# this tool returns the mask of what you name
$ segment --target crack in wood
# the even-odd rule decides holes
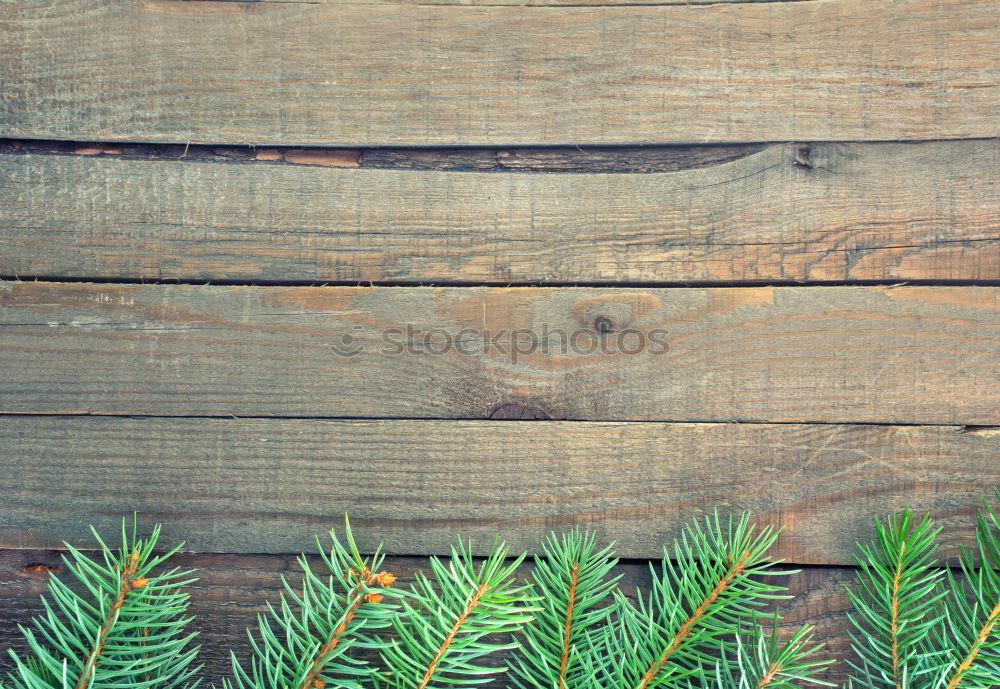
[[[216,146],[205,144],[168,144],[126,143],[109,145],[98,142],[74,142],[43,140],[0,139],[0,155],[50,155],[159,161],[166,160],[242,164],[295,165],[381,169],[542,173],[642,173],[671,172],[709,167],[736,161],[762,151],[772,144],[759,143],[727,145],[704,144],[655,146],[577,147],[466,148],[462,149],[422,148],[335,149],[319,147],[292,147]]]

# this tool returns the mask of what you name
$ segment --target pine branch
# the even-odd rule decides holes
[[[373,681],[376,670],[352,655],[354,648],[379,648],[383,645],[369,633],[374,630],[387,627],[398,608],[382,602],[396,579],[391,573],[378,570],[384,560],[380,552],[367,559],[360,555],[347,522],[345,530],[348,547],[341,544],[335,533],[331,531],[332,546],[328,554],[317,541],[322,559],[329,573],[325,579],[313,571],[305,557],[300,555],[298,561],[304,573],[300,594],[283,579],[285,591],[277,608],[269,605],[269,614],[259,616],[258,640],[251,633],[250,640],[253,654],[248,672],[233,655],[233,680],[223,682],[224,688],[251,689],[323,689],[330,682],[344,688],[360,688]]]
[[[470,548],[459,541],[458,548],[453,547],[448,565],[433,556],[430,561],[433,580],[418,572],[412,592],[413,605],[409,599],[400,599],[405,613],[392,621],[397,637],[381,652],[387,673],[386,681],[392,689],[441,689],[456,684],[471,686],[486,682],[506,668],[481,666],[473,664],[484,656],[499,650],[515,648],[517,644],[509,640],[509,636],[531,620],[528,587],[515,582],[513,574],[525,555],[506,565],[507,550],[505,546],[495,544],[485,561],[476,569]],[[490,635],[502,635],[501,639],[490,639]]]
[[[44,615],[34,618],[32,628],[20,627],[32,655],[24,660],[11,650],[16,669],[8,678],[15,689],[171,689],[188,681],[198,669],[191,666],[199,649],[189,646],[195,634],[185,632],[188,597],[180,588],[191,582],[190,571],[172,569],[161,573],[158,569],[179,547],[163,555],[153,555],[161,527],[156,526],[148,539],[136,539],[134,523],[131,536],[122,522],[122,548],[115,553],[93,532],[101,549],[101,560],[94,560],[67,544],[68,554],[63,557],[65,565],[84,593],[78,593],[54,576],[50,577],[48,598],[43,598]]]
[[[776,613],[771,618],[771,631],[766,633],[763,626],[754,622],[749,627],[750,640],[746,641],[741,634],[735,635],[733,642],[723,647],[724,662],[720,662],[710,669],[703,667],[699,669],[697,687],[707,688],[714,684],[717,689],[797,689],[797,682],[805,682],[834,687],[831,683],[816,679],[814,675],[832,663],[832,659],[824,661],[810,660],[809,657],[821,649],[822,645],[811,645],[812,627],[804,626],[795,631],[785,644],[780,643],[778,632],[778,617]]]
[[[984,503],[977,520],[977,545],[974,551],[963,551],[960,560],[963,577],[961,583],[948,571],[949,594],[946,600],[945,621],[936,638],[947,650],[944,670],[938,675],[937,684],[949,689],[982,689],[1000,684],[1000,639],[997,634],[1000,621],[1000,574],[996,571],[1000,563],[1000,519],[989,503]]]
[[[934,540],[938,532],[929,516],[916,520],[910,511],[904,510],[901,514],[889,517],[886,523],[875,519],[876,541],[868,546],[858,546],[861,554],[857,559],[860,571],[858,588],[847,588],[855,613],[847,615],[861,635],[851,634],[853,649],[862,663],[850,662],[858,674],[853,679],[864,686],[885,689],[904,689],[935,669],[937,662],[928,644],[929,636],[941,619],[938,604],[945,592],[938,587],[943,571],[933,569],[936,547]]]
[[[975,550],[961,552],[961,577],[948,568],[934,569],[935,539],[937,532],[928,516],[915,522],[908,511],[889,519],[885,526],[876,520],[876,543],[862,550],[861,577],[857,590],[849,590],[856,614],[849,616],[861,634],[852,636],[858,661],[851,664],[857,672],[853,681],[869,689],[984,689],[1000,684],[1000,573],[1000,519],[989,504],[985,504],[978,517]]]
[[[757,609],[769,600],[788,597],[780,594],[783,588],[758,581],[756,576],[787,573],[771,569],[765,554],[777,538],[777,532],[769,528],[756,530],[745,513],[736,523],[731,517],[724,526],[716,513],[715,519],[706,519],[704,528],[697,520],[684,530],[680,542],[675,543],[672,562],[665,548],[661,573],[653,572],[653,587],[648,597],[639,596],[638,606],[634,606],[618,592],[620,623],[616,634],[610,639],[610,650],[620,661],[604,679],[605,686],[626,689],[649,689],[701,672],[717,663],[724,644],[723,638],[730,636],[749,618],[759,614]]]
[[[524,627],[522,648],[509,662],[512,682],[521,689],[598,689],[598,667],[612,662],[612,658],[601,645],[599,632],[606,627],[615,609],[615,605],[607,605],[611,592],[621,575],[609,579],[609,574],[618,561],[611,556],[611,545],[596,551],[594,533],[581,533],[578,529],[559,538],[552,533],[543,545],[543,557],[536,558],[533,576],[539,607],[532,622]]]

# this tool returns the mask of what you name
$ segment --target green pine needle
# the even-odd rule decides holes
[[[595,547],[595,534],[577,530],[560,537],[552,533],[543,545],[543,556],[536,558],[533,576],[539,607],[532,622],[524,627],[522,646],[514,657],[508,661],[513,683],[521,689],[601,689],[597,678],[613,660],[600,643],[601,636],[616,608],[608,604],[611,593],[621,576],[610,578],[610,573],[617,563],[610,545],[600,550]]]
[[[989,504],[985,504],[978,517],[975,550],[961,552],[959,574],[948,568],[935,568],[936,536],[939,531],[928,516],[916,520],[908,510],[889,518],[884,525],[876,519],[876,542],[861,549],[859,584],[848,591],[855,610],[850,619],[858,631],[852,637],[856,659],[850,663],[855,672],[850,683],[865,689],[984,689],[1000,684],[1000,573],[1000,519]]]
[[[153,554],[161,529],[157,525],[148,539],[138,539],[134,524],[130,535],[123,520],[121,548],[114,552],[93,532],[101,549],[101,558],[91,558],[67,544],[68,552],[62,559],[82,593],[51,575],[47,597],[43,598],[44,613],[33,619],[30,627],[21,626],[31,655],[23,659],[11,650],[16,669],[9,675],[10,685],[16,689],[170,689],[186,684],[200,668],[192,666],[198,649],[189,645],[195,634],[186,632],[188,597],[180,588],[191,582],[190,571],[173,568],[162,572],[160,567],[179,547],[163,555]]]
[[[784,588],[759,581],[760,576],[789,573],[772,569],[766,554],[779,533],[771,528],[756,529],[745,513],[739,520],[722,522],[717,514],[702,525],[697,520],[685,529],[673,552],[673,560],[665,549],[661,572],[653,571],[653,586],[647,598],[640,595],[635,607],[618,591],[620,624],[617,633],[609,637],[609,651],[617,661],[603,679],[604,686],[622,689],[648,689],[677,681],[715,666],[726,642],[745,621],[760,614],[760,607],[775,599],[788,598],[781,594]]]
[[[859,545],[860,554],[857,558],[860,574],[858,588],[848,588],[848,594],[855,612],[847,616],[860,633],[851,635],[852,645],[859,661],[848,661],[857,674],[852,679],[860,685],[874,689],[901,689],[935,669],[938,662],[927,648],[927,637],[941,620],[938,604],[945,592],[938,587],[944,570],[935,569],[935,538],[939,531],[928,515],[918,519],[905,509],[901,514],[890,516],[885,523],[875,518],[876,541],[868,546]]]
[[[285,591],[277,608],[269,605],[269,614],[260,616],[257,638],[250,634],[252,654],[249,671],[232,655],[233,680],[223,682],[224,689],[318,689],[328,684],[346,689],[358,689],[372,684],[377,670],[354,656],[355,648],[379,648],[382,644],[369,634],[373,630],[388,627],[399,607],[384,602],[384,596],[394,593],[389,588],[396,579],[390,573],[378,571],[383,561],[381,552],[366,559],[360,555],[347,522],[345,547],[331,530],[332,547],[328,553],[317,543],[328,574],[322,577],[313,571],[304,555],[298,559],[304,575],[300,593],[283,580]]]
[[[781,643],[778,634],[778,615],[774,613],[771,617],[771,628],[768,633],[762,625],[752,622],[749,629],[749,640],[744,639],[743,634],[737,634],[731,643],[724,646],[722,652],[723,662],[719,662],[712,668],[699,667],[697,683],[688,682],[688,686],[696,686],[710,689],[714,683],[715,689],[798,689],[798,682],[807,682],[827,686],[835,685],[815,678],[815,674],[828,666],[833,660],[810,660],[809,657],[821,649],[822,645],[811,645],[812,628],[807,625],[797,629],[786,642]]]
[[[504,545],[495,543],[486,559],[477,567],[473,559],[471,548],[459,541],[447,563],[434,557],[430,559],[432,579],[418,572],[411,599],[400,599],[405,614],[393,619],[396,638],[382,652],[388,686],[394,689],[445,689],[455,686],[473,686],[487,682],[506,668],[478,664],[483,657],[501,650],[518,647],[509,637],[531,620],[529,587],[516,582],[513,574],[525,555],[505,564],[508,553]]]

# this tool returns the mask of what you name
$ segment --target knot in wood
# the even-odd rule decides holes
[[[488,418],[496,420],[543,420],[549,418],[547,414],[538,408],[523,403],[515,402],[504,403],[499,405],[490,412]]]
[[[595,318],[593,322],[593,326],[596,331],[600,333],[607,333],[612,331],[614,327],[614,324],[612,320],[606,316],[601,315]]]

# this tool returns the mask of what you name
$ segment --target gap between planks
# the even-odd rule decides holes
[[[325,416],[303,415],[289,416],[271,415],[265,416],[243,415],[198,415],[192,414],[180,416],[165,414],[136,413],[64,412],[30,412],[2,411],[0,418],[94,417],[139,420],[148,419],[250,421],[288,421],[321,422],[361,421],[368,422],[427,422],[427,418],[396,416],[390,417],[368,416],[362,418],[354,416]],[[624,420],[612,422],[618,424],[650,424],[693,425],[714,424],[756,426],[802,425],[801,421],[776,420],[767,422],[735,419],[721,421],[713,419],[690,419],[680,420],[665,418],[656,420]],[[593,420],[571,419],[552,419],[535,415],[521,417],[496,415],[488,417],[488,421],[519,422],[555,422],[561,424],[592,424]],[[969,434],[985,437],[1000,436],[1000,425],[945,425],[958,433]],[[942,427],[942,424],[893,422],[891,426],[902,428]],[[434,420],[442,422],[458,421],[462,422],[485,421],[480,417],[448,417]],[[845,422],[829,421],[809,421],[808,426],[843,426]],[[886,423],[857,421],[848,425],[860,427],[869,426],[884,427]]]
[[[892,289],[906,287],[1000,287],[1000,280],[963,279],[945,280],[840,280],[805,282],[796,281],[680,282],[615,282],[550,281],[532,282],[504,281],[439,281],[374,280],[358,281],[253,280],[214,279],[190,280],[171,278],[150,279],[105,277],[100,275],[71,277],[55,275],[36,275],[0,274],[0,282],[19,283],[50,283],[110,285],[253,287],[375,288],[410,287],[435,288],[577,288],[592,289],[615,288],[677,290],[705,288],[748,289],[795,287],[800,289],[839,287],[871,287]]]
[[[768,143],[611,147],[594,146],[514,148],[391,148],[341,149],[279,146],[267,147],[200,144],[171,144],[82,142],[0,139],[0,154],[67,155],[134,160],[176,160],[230,164],[301,165],[387,169],[516,172],[666,172],[712,166],[736,160],[766,148]]]
[[[700,6],[724,4],[802,2],[814,2],[820,0],[650,0],[646,2],[633,0],[593,0],[589,2],[578,0],[189,0],[188,0],[178,1],[274,3],[313,5],[331,4],[335,5],[378,4],[428,6],[455,6],[494,7],[515,6],[523,8],[528,7],[640,7],[663,6]]]

